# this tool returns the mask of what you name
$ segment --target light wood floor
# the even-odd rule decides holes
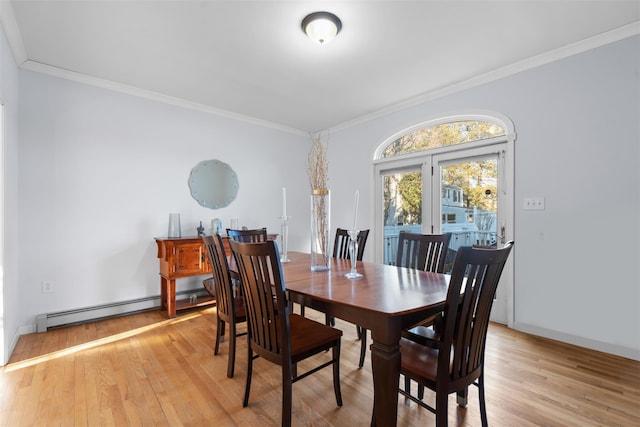
[[[213,357],[215,307],[197,312],[189,312],[167,321],[158,310],[21,337],[9,363],[0,372],[0,426],[83,426],[87,425],[144,426],[274,426],[280,424],[280,370],[258,358],[255,364],[249,408],[242,408],[246,369],[246,337],[239,338],[235,378],[226,378],[227,344],[222,345],[220,355]],[[495,426],[640,426],[640,362],[609,355],[519,333],[498,325],[492,325],[489,332],[486,359],[486,387],[489,424]],[[353,325],[338,320],[337,326],[344,330],[341,360],[341,381],[344,406],[338,409],[333,395],[330,370],[324,370],[294,384],[293,423],[299,426],[369,426],[372,404],[372,381],[368,355],[365,369],[357,369],[359,346]],[[450,425],[480,426],[476,387],[471,387],[467,409],[457,408],[453,395],[450,399]],[[413,403],[409,404],[400,396],[398,408],[398,426],[434,426],[434,415]],[[323,316],[310,310],[311,316],[323,321]]]

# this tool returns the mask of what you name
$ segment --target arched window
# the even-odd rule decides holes
[[[436,123],[429,123],[427,126],[419,128],[401,136],[388,144],[380,153],[379,158],[384,158],[393,157],[416,152],[488,139],[506,135],[506,130],[502,124],[485,120],[459,120]]]

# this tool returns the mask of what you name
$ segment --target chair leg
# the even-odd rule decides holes
[[[423,400],[424,396],[424,386],[418,382],[417,387],[417,397],[419,400]],[[410,394],[411,390],[411,385],[410,378],[406,376],[405,377],[405,392]]]
[[[335,325],[335,317],[325,314],[325,325],[334,327]]]
[[[223,333],[225,328],[225,322],[224,322],[218,318],[217,317],[216,324],[216,337],[214,349],[214,355],[217,355],[219,351],[219,343],[221,342]]]
[[[361,328],[361,336],[360,334],[361,346],[359,364],[359,368],[363,367],[367,351],[367,329],[363,328]]]
[[[301,304],[300,307],[300,315],[304,317],[305,313],[305,306]]]
[[[341,407],[343,404],[341,395],[340,378],[340,371],[339,367],[340,361],[340,353],[341,345],[339,340],[332,350],[333,362],[333,375],[334,391],[336,398],[337,405]]]
[[[442,390],[436,390],[436,427],[448,427],[448,395],[444,389]]]
[[[251,383],[252,374],[253,354],[249,343],[248,348],[248,355],[247,374],[246,378],[245,393],[243,401],[243,407],[247,407],[249,398]]]
[[[456,400],[458,405],[465,408],[468,402],[468,387],[465,388],[465,389],[458,392],[457,391],[457,395]]]
[[[282,372],[282,427],[290,427],[292,420],[292,378],[289,371],[283,367]]]
[[[482,373],[478,379],[478,384],[479,402],[481,418],[482,426],[484,427],[488,427],[488,422],[486,410],[485,394],[484,385],[484,378]]]
[[[229,348],[228,362],[227,377],[232,378],[234,375],[235,358],[236,346],[236,327],[235,323],[230,323],[230,327]]]

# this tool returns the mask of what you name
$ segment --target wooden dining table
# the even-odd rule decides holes
[[[347,279],[344,275],[352,269],[350,260],[332,258],[330,271],[311,271],[309,253],[288,252],[290,262],[282,264],[285,284],[291,301],[361,326],[372,331],[371,359],[374,388],[374,399],[371,426],[396,426],[401,358],[399,344],[402,330],[425,318],[442,310],[446,297],[449,280],[448,275],[368,262],[357,262],[356,269],[363,276],[356,279]]]

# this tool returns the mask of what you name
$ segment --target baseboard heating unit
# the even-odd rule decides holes
[[[81,308],[52,313],[48,313],[37,315],[36,320],[36,332],[45,332],[49,329],[53,328],[94,321],[106,318],[124,315],[160,307],[160,295],[148,297]],[[185,290],[176,293],[176,297],[183,295],[208,295],[205,291]]]

